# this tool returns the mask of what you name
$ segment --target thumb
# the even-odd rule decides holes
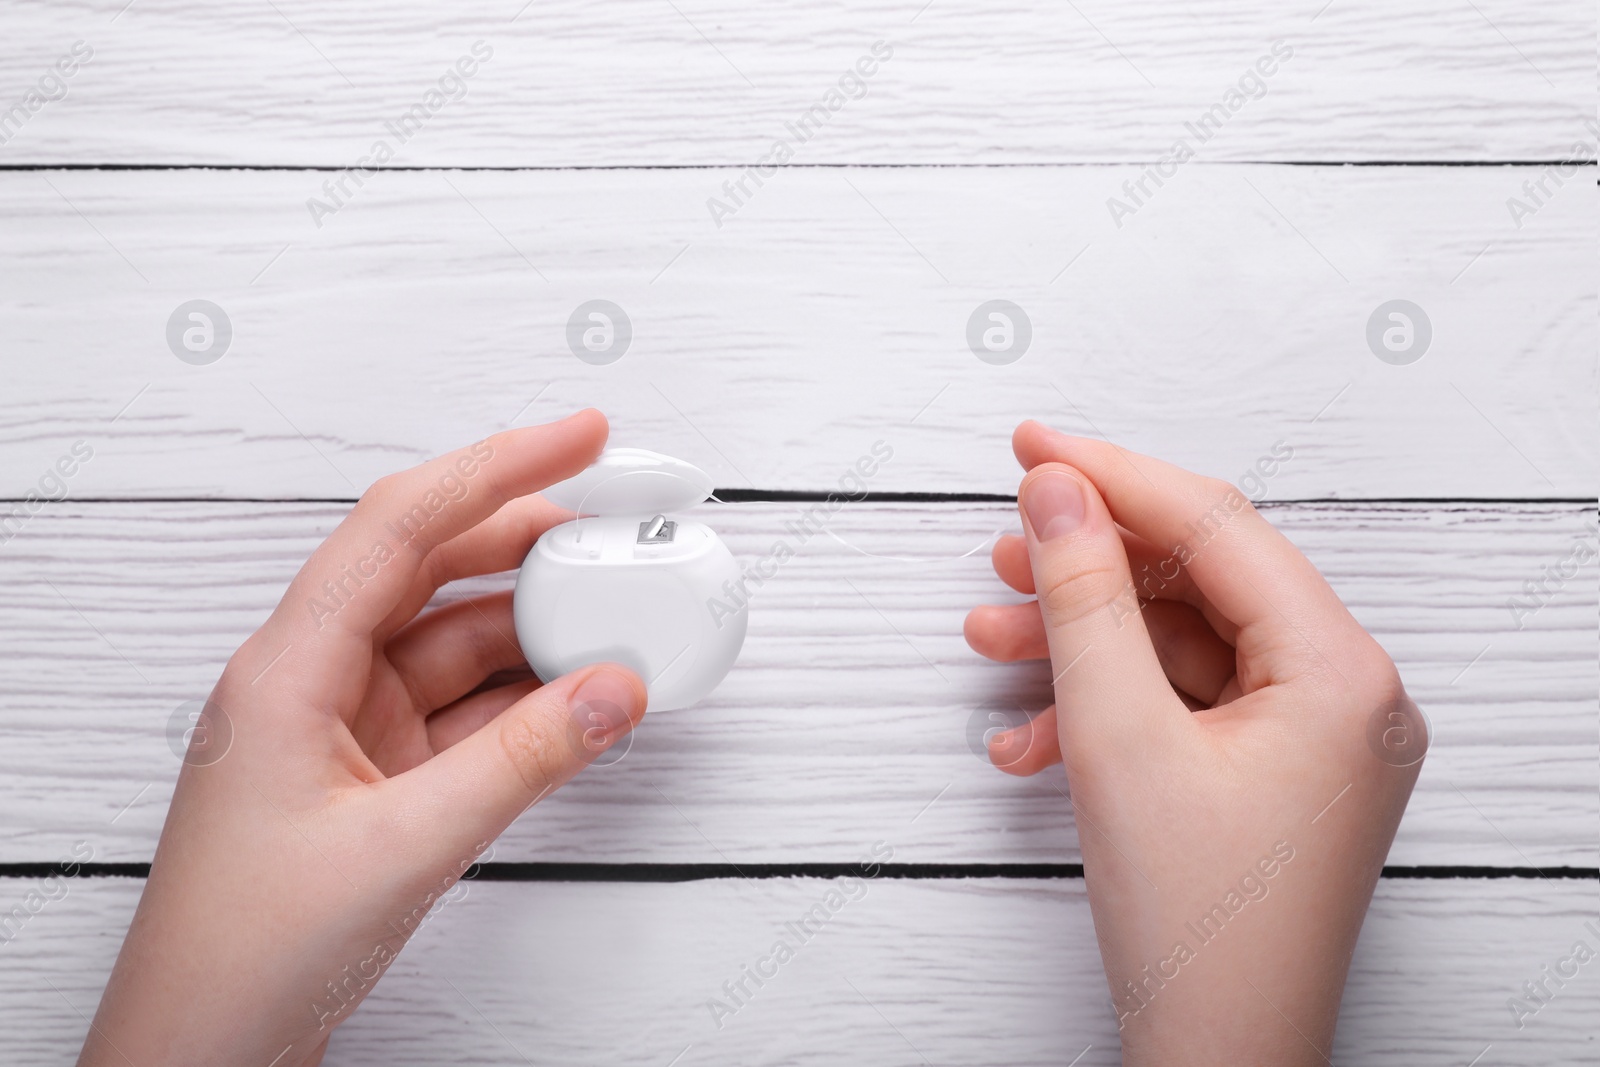
[[[528,694],[469,736],[400,777],[395,783],[412,791],[409,806],[419,810],[435,840],[457,851],[473,842],[492,841],[526,809],[551,794],[637,726],[647,707],[646,684],[629,668],[607,663],[576,670]]]
[[[1141,615],[1120,533],[1099,493],[1084,475],[1065,464],[1051,463],[1032,469],[1020,484],[1019,497],[1035,585],[1048,639],[1058,720],[1064,738],[1076,731],[1091,731],[1091,736],[1121,736],[1137,744],[1184,707],[1165,677]]]

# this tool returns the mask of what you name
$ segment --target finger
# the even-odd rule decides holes
[[[970,647],[984,657],[999,662],[1015,662],[1048,658],[1049,652],[1043,619],[1036,600],[1024,604],[1006,605],[980,605],[969,611],[964,623],[964,636]]]
[[[989,739],[988,752],[991,763],[1004,772],[1019,776],[1030,776],[1062,761],[1056,707],[1052,705],[1026,723],[1005,731],[998,731]]]
[[[1014,451],[1020,463],[1029,470],[1045,463],[1067,463],[1083,472],[1103,497],[1117,523],[1155,545],[1168,548],[1212,605],[1241,628],[1240,647],[1264,651],[1287,646],[1296,635],[1302,661],[1318,636],[1340,632],[1354,621],[1314,566],[1232,486],[1102,442],[1063,435],[1032,421],[1021,424],[1013,436]]]
[[[1158,549],[1137,535],[1125,530],[1119,530],[1128,560],[1135,594],[1141,599],[1159,598],[1184,601],[1199,607],[1205,601],[1192,579],[1175,557]],[[998,539],[991,554],[997,575],[1009,586],[1018,592],[1033,596],[1036,590],[1025,536],[1007,534]]]
[[[1121,534],[1132,576],[1133,594],[1140,600],[1165,599],[1186,602],[1200,610],[1209,624],[1226,641],[1233,642],[1238,628],[1210,604],[1172,554],[1163,552],[1135,534],[1122,529]],[[1005,534],[996,544],[992,556],[997,574],[1009,586],[1019,592],[1033,596],[1035,590],[1025,537]]]
[[[311,1050],[303,1062],[302,1067],[320,1067],[324,1059],[330,1037],[324,1037],[315,1048]]]
[[[454,853],[494,839],[523,811],[558,788],[638,724],[647,706],[644,681],[627,668],[614,664],[600,664],[568,674],[531,692],[471,734],[419,766],[379,785],[399,793],[395,802],[436,847]]]
[[[1171,684],[1209,707],[1218,701],[1225,685],[1234,678],[1236,671],[1236,651],[1213,630],[1199,611],[1189,605],[1172,601],[1154,600],[1143,605],[1142,612],[1159,660]]]
[[[506,502],[577,474],[596,459],[607,438],[607,422],[601,413],[589,409],[555,423],[499,433],[472,446],[377,481],[295,577],[276,614],[289,629],[291,640],[317,646],[342,636],[366,642],[410,589],[430,552],[497,512]]]
[[[467,599],[437,608],[401,629],[387,644],[384,655],[399,676],[419,713],[426,715],[475,690],[490,674],[525,664],[525,657],[515,638],[512,591],[508,590],[482,597]]]
[[[1008,534],[1000,537],[996,542],[991,553],[992,562],[997,575],[1004,583],[1017,592],[1032,596],[1036,591],[1025,537],[1018,535]]]
[[[1227,682],[1217,697],[1212,703],[1214,707],[1219,707],[1238,699],[1243,696],[1243,689],[1237,675]]]
[[[1161,667],[1173,686],[1211,705],[1235,671],[1235,650],[1215,633],[1196,609],[1180,602],[1156,600],[1144,603],[1141,610]],[[970,646],[981,655],[1003,663],[1048,658],[1049,649],[1043,617],[1037,602],[1015,605],[983,605],[973,609],[966,618],[965,635]]]
[[[430,552],[400,602],[374,635],[383,640],[415,617],[444,585],[461,579],[516,569],[520,567],[535,542],[549,529],[574,518],[574,514],[537,496],[522,496],[509,501],[484,521],[440,545]]]
[[[437,711],[427,718],[426,727],[430,748],[436,754],[444,751],[474,733],[541,685],[537,678],[527,678],[515,682],[471,694]]]
[[[1063,728],[1091,730],[1099,737],[1118,737],[1133,746],[1152,732],[1188,719],[1167,681],[1136,603],[1125,595],[1130,582],[1127,558],[1116,525],[1098,493],[1084,476],[1062,464],[1051,464],[1031,470],[1021,482],[1019,501],[1052,662],[1056,705]]]

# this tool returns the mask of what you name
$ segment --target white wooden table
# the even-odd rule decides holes
[[[1000,700],[1043,704],[1045,672],[978,661],[960,637],[966,607],[1006,597],[977,546],[1015,523],[1009,429],[1029,415],[1235,480],[1277,445],[1294,452],[1257,495],[1395,657],[1436,736],[1352,966],[1334,1062],[1368,1064],[1592,1064],[1600,965],[1592,965],[1519,1029],[1507,1002],[1569,951],[1597,910],[1596,566],[1565,563],[1596,538],[1596,185],[1594,159],[1595,30],[1592,4],[1485,0],[1310,0],[1295,5],[909,2],[738,4],[709,0],[310,4],[304,0],[15,0],[0,14],[1,106],[25,105],[0,132],[0,510],[26,514],[0,529],[0,919],[74,846],[94,850],[88,874],[0,943],[0,1063],[61,1063],[79,1043],[137,898],[178,768],[167,726],[267,612],[302,559],[375,477],[491,431],[596,404],[613,417],[613,440],[681,455],[711,470],[726,499],[710,518],[751,559],[878,440],[894,449],[864,502],[850,506],[758,595],[741,664],[703,707],[649,719],[623,761],[592,771],[508,830],[484,874],[436,914],[332,1047],[329,1063],[1111,1064],[1118,1052],[1059,770],[1025,781],[999,775],[972,751],[975,717]],[[877,846],[894,860],[731,1019],[715,1020],[707,1002]],[[1005,366],[980,361],[966,343],[969,316],[991,298],[1014,301],[1032,322],[1029,350]],[[568,316],[596,297],[624,308],[634,335],[622,359],[595,366],[568,350]],[[220,306],[233,332],[222,359],[191,366],[168,349],[168,317],[195,298]],[[1377,358],[1367,323],[1390,300],[1412,301],[1432,325],[1426,355],[1402,366]],[[93,451],[49,501],[30,512],[43,475],[80,440]],[[386,171],[348,173],[383,141],[396,151]],[[742,176],[783,140],[788,168]]]

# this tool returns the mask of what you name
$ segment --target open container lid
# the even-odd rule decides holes
[[[592,465],[573,477],[546,488],[541,495],[552,503],[584,515],[650,515],[684,510],[705,501],[712,493],[713,486],[709,475],[692,464],[669,456],[638,448],[607,448]]]

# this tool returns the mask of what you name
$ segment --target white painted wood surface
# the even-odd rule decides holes
[[[1076,1064],[1103,1067],[1117,1062],[1116,1032],[1081,881],[878,881],[865,884],[719,1031],[705,1002],[760,957],[836,883],[799,879],[643,885],[481,883],[441,907],[330,1046],[329,1064],[660,1064],[699,1065],[906,1064]],[[1506,1001],[1571,950],[1595,912],[1594,887],[1581,881],[1387,881],[1379,885],[1354,958],[1332,1062],[1410,1067],[1419,1063],[1565,1066],[1591,1063],[1599,982],[1592,964],[1518,1031]],[[20,1067],[60,1063],[72,1054],[94,1007],[141,886],[135,880],[109,879],[73,884],[67,897],[46,907],[0,955],[0,1059]],[[0,878],[0,900],[22,895],[28,883]]]
[[[1516,229],[1504,205],[1537,168],[1189,166],[1117,230],[1104,205],[1138,167],[790,170],[717,231],[702,206],[730,172],[698,170],[380,174],[319,231],[304,208],[326,175],[300,172],[17,172],[0,174],[0,194],[10,206],[0,278],[0,349],[6,353],[6,402],[0,413],[0,495],[21,496],[76,438],[97,452],[71,484],[75,496],[349,498],[377,477],[515,422],[536,422],[594,403],[614,417],[616,439],[695,459],[726,487],[826,490],[876,438],[896,449],[877,489],[1010,493],[1019,478],[1007,442],[1014,423],[1030,415],[1232,479],[1282,440],[1296,450],[1272,484],[1276,497],[1593,497],[1596,481],[1596,188],[1587,171]],[[213,299],[233,319],[233,347],[210,367],[183,364],[167,349],[166,321],[182,301]],[[1021,304],[1033,322],[1032,347],[1009,367],[981,363],[965,344],[967,320],[980,303],[1000,296]],[[567,349],[566,321],[582,301],[616,300],[633,320],[634,342],[618,363],[592,367]],[[1419,303],[1433,323],[1432,348],[1410,367],[1379,362],[1365,340],[1369,315],[1395,297]]]
[[[973,163],[1156,159],[1281,39],[1295,51],[1203,151],[1216,160],[1520,160],[1568,158],[1594,112],[1593,8],[1580,2],[1310,0],[1282,6],[1203,1],[1131,5],[1092,0],[1069,5],[961,0],[798,0],[752,7],[723,0],[559,2],[357,3],[143,0],[135,4],[22,0],[7,6],[8,92],[18,92],[80,38],[96,50],[61,100],[40,111],[2,151],[7,161],[350,166],[481,39],[493,56],[400,150],[398,164],[518,166],[754,163],[880,39],[894,54],[795,156],[804,163]]]
[[[885,505],[852,504],[798,552],[755,597],[748,640],[736,670],[701,707],[648,717],[625,759],[590,771],[520,820],[498,844],[498,859],[687,862],[851,861],[868,840],[891,839],[906,862],[1077,862],[1079,852],[1059,769],[1028,781],[1003,776],[971,749],[987,707],[1013,700],[1034,711],[1049,702],[1044,665],[990,665],[966,648],[960,624],[971,605],[1019,600],[993,576],[986,550],[952,560],[1018,524],[1013,505]],[[205,697],[228,656],[274,606],[293,572],[347,509],[339,504],[159,503],[75,504],[52,505],[0,551],[0,719],[7,727],[0,763],[0,805],[9,823],[0,861],[51,859],[81,837],[105,860],[149,860],[179,763],[164,730],[180,703]],[[1592,559],[1519,628],[1508,601],[1582,543],[1594,546],[1592,515],[1579,505],[1286,505],[1265,512],[1303,548],[1392,655],[1434,727],[1434,745],[1390,858],[1391,864],[1596,865],[1596,566]],[[774,503],[702,508],[742,560],[758,559],[809,504]],[[460,585],[461,590],[507,587],[505,576]],[[883,557],[943,558],[906,564]]]
[[[78,439],[96,450],[67,490],[0,550],[0,862],[49,861],[82,839],[105,861],[149,858],[177,768],[164,728],[176,704],[201,695],[344,505],[375,477],[491,431],[595,404],[613,415],[614,439],[694,458],[726,488],[826,490],[875,439],[895,448],[873,491],[1013,492],[1010,426],[1033,415],[1234,480],[1279,440],[1296,453],[1267,486],[1270,500],[1361,500],[1270,509],[1395,657],[1435,729],[1435,744],[1389,861],[1406,865],[1596,865],[1596,575],[1591,563],[1519,627],[1507,603],[1590,534],[1596,478],[1596,171],[1585,166],[1518,225],[1507,207],[1556,160],[1594,156],[1593,5],[1492,0],[1308,0],[1304,5],[791,1],[752,8],[718,0],[498,3],[17,0],[0,15],[4,110],[79,39],[96,54],[0,151],[0,183],[0,499],[21,499]],[[435,919],[336,1043],[330,1062],[811,1063],[1115,1063],[1115,1038],[1080,881],[881,882],[720,1034],[702,1004],[826,885],[798,879],[653,885],[479,884]],[[1059,771],[1022,782],[1002,776],[969,749],[970,718],[1000,698],[1043,704],[1045,670],[981,663],[959,636],[970,604],[1009,598],[978,555],[911,565],[880,556],[957,557],[1014,519],[1008,505],[866,505],[842,513],[759,597],[742,664],[704,708],[651,718],[622,762],[592,771],[517,823],[497,847],[504,860],[847,861],[881,838],[906,862],[1072,862],[1079,857]],[[1594,973],[1516,1031],[1505,1001],[1569,949],[1597,908],[1592,880],[1384,881],[1353,966],[1335,1063],[1572,1064],[1593,1060]],[[79,1043],[140,888],[135,880],[87,879],[0,948],[0,1062],[60,1063]],[[307,208],[481,39],[494,55],[390,162],[429,170],[374,174],[319,228]],[[719,228],[707,206],[879,39],[895,54]],[[1107,209],[1280,38],[1295,54],[1120,228]],[[209,368],[178,363],[163,340],[174,307],[199,296],[222,304],[238,332],[230,354]],[[595,296],[621,303],[637,334],[621,362],[592,368],[566,350],[567,316]],[[998,296],[1027,309],[1034,346],[1011,367],[979,363],[963,340],[974,307]],[[1436,336],[1420,363],[1388,367],[1366,349],[1367,317],[1396,297],[1422,305]],[[744,503],[708,514],[747,558],[804,505]],[[324,170],[67,170],[100,163]],[[1371,503],[1386,497],[1552,503]],[[28,885],[0,877],[0,911]]]

